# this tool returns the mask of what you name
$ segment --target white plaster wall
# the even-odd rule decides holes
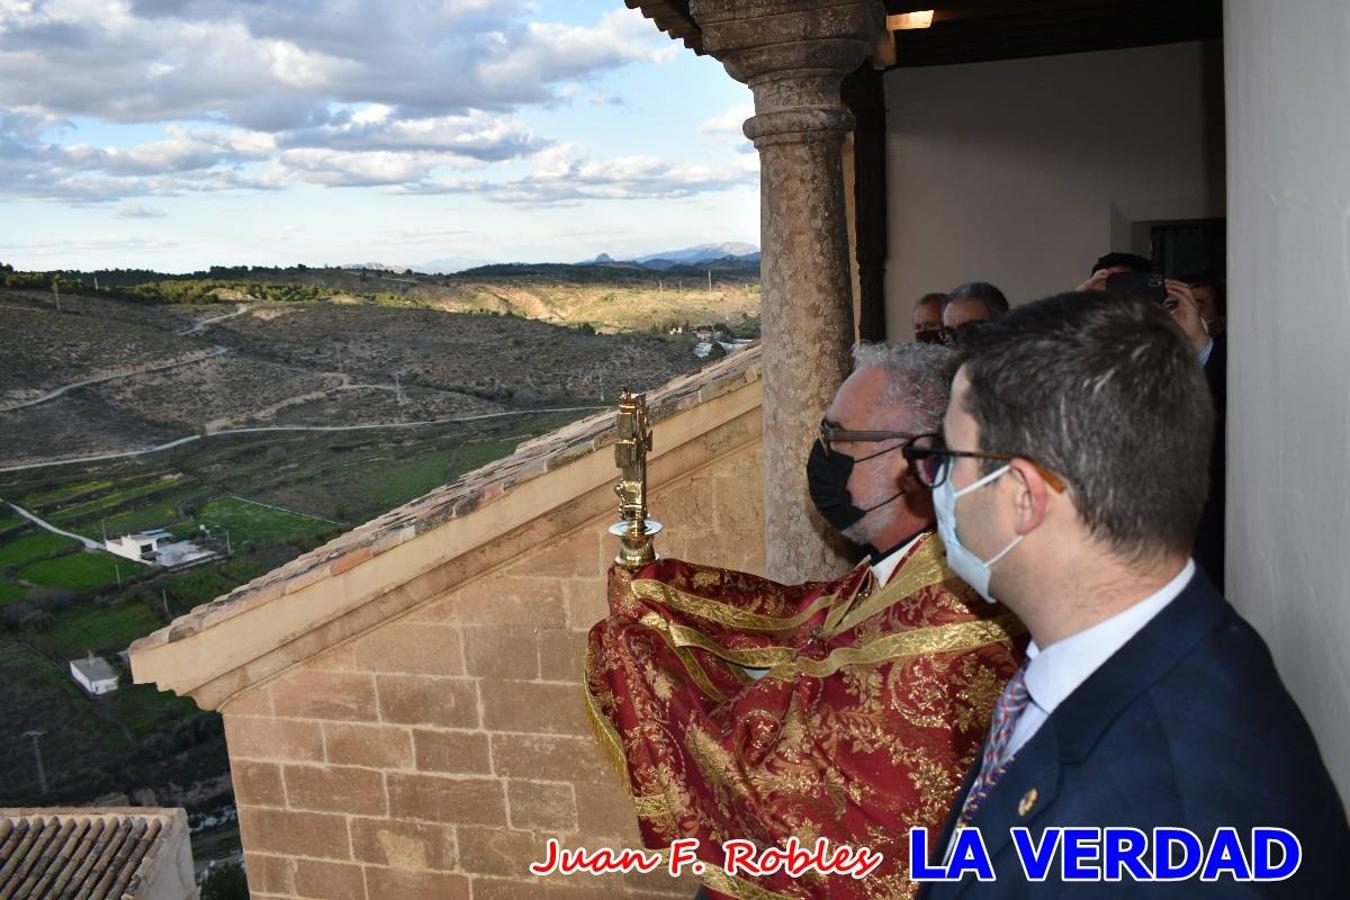
[[[1313,726],[1344,801],[1350,798],[1350,4],[1337,0],[1271,3],[1267,0],[1227,0],[1225,29],[1228,121],[1230,342],[1227,578],[1233,603],[1260,629],[1271,646],[1284,679]]]
[[[893,70],[886,75],[890,254],[887,267],[888,329],[892,339],[909,339],[911,306],[922,294],[972,280],[993,281],[1015,304],[1073,288],[1087,278],[1093,260],[1109,250],[1132,250],[1132,222],[1224,215],[1222,59],[1216,41],[966,65]]]

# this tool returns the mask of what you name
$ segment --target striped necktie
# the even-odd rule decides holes
[[[1009,761],[1008,746],[1017,721],[1030,698],[1025,683],[1025,664],[1014,673],[1007,683],[995,707],[987,740],[984,747],[980,771],[963,805],[958,825],[969,825],[976,812],[1006,768]]]

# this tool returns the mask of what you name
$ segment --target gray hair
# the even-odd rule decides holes
[[[883,415],[895,429],[917,434],[939,431],[949,402],[951,385],[957,365],[956,354],[948,347],[936,344],[879,342],[860,342],[853,347],[854,373],[868,368],[879,367],[887,377],[881,400],[887,408]]]

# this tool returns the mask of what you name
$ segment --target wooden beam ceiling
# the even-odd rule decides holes
[[[935,11],[931,28],[895,32],[895,67],[912,67],[965,63],[1135,47],[1221,37],[1223,0],[1011,0],[884,0],[888,15],[931,9]]]

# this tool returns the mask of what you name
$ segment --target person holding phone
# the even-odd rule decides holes
[[[1164,306],[1177,324],[1196,353],[1210,391],[1215,413],[1215,424],[1210,452],[1209,493],[1196,534],[1194,556],[1200,567],[1222,591],[1225,577],[1226,455],[1226,384],[1227,356],[1226,339],[1213,337],[1207,329],[1201,307],[1191,286],[1183,281],[1169,278],[1138,268],[1147,260],[1127,254],[1109,254],[1098,261],[1099,267],[1079,289],[1146,298]],[[1100,265],[1114,259],[1112,264]]]

